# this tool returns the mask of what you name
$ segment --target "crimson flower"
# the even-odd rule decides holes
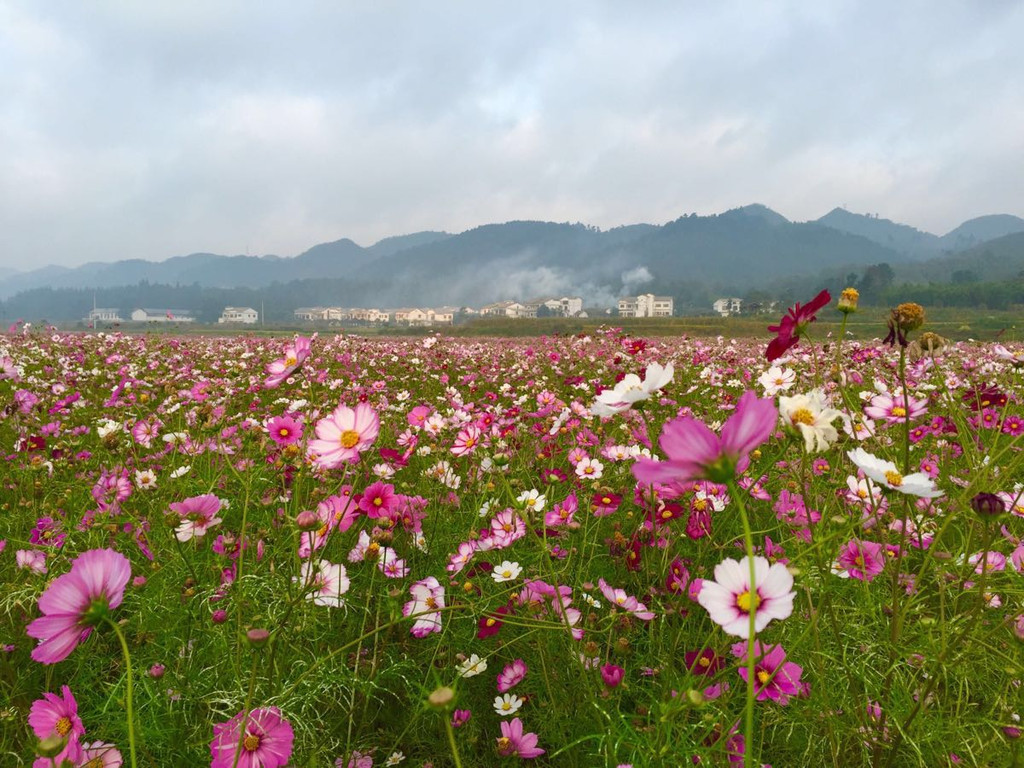
[[[769,331],[778,334],[769,344],[766,353],[767,361],[774,361],[798,343],[800,336],[805,335],[807,325],[815,321],[817,312],[829,304],[831,300],[831,296],[828,290],[824,289],[806,305],[796,303],[781,319],[778,325],[768,327]]]

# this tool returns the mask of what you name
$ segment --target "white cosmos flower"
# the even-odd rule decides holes
[[[495,697],[493,706],[498,715],[504,717],[510,716],[518,711],[523,704],[523,700],[514,694],[505,693],[501,696]]]
[[[174,479],[182,477],[190,471],[191,467],[190,465],[183,465],[170,473],[170,477]]]
[[[458,665],[457,670],[459,677],[470,677],[475,676],[485,671],[488,667],[486,659],[482,659],[475,653]]]
[[[773,397],[781,391],[786,391],[795,384],[796,375],[795,371],[777,366],[771,366],[766,372],[762,373],[758,380],[768,397]]]
[[[635,374],[627,374],[611,389],[603,390],[596,398],[590,409],[594,416],[609,417],[629,409],[637,401],[648,399],[673,380],[674,372],[672,364],[663,367],[659,363],[653,362],[648,365],[643,381]]]
[[[809,453],[825,451],[838,439],[838,432],[832,425],[833,420],[844,417],[841,412],[830,407],[823,389],[818,388],[806,394],[800,394],[790,397],[780,396],[779,401],[780,420],[788,427],[798,430],[803,436],[805,443],[805,450]]]
[[[495,582],[500,583],[511,581],[519,577],[522,571],[522,567],[516,562],[504,561],[499,565],[494,567],[491,573],[491,577]]]
[[[850,459],[869,479],[887,488],[903,493],[924,498],[936,498],[945,495],[942,491],[937,489],[933,481],[926,473],[920,472],[913,473],[905,476],[900,473],[894,463],[878,458],[859,447],[846,453]]]

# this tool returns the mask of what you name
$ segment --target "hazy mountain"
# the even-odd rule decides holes
[[[926,258],[934,255],[942,249],[941,239],[936,235],[905,225],[875,216],[853,213],[841,208],[836,208],[818,219],[817,223],[837,230],[864,237],[887,248],[919,258]]]
[[[1016,216],[1005,214],[997,214],[978,217],[965,222],[941,238],[942,248],[948,251],[957,251],[972,247],[980,243],[1016,233],[1024,232],[1024,220]]]
[[[897,268],[896,272],[899,277],[909,282],[992,282],[1020,278],[1024,272],[1024,232],[1018,232],[984,242],[965,251],[941,256],[915,266],[912,270]]]

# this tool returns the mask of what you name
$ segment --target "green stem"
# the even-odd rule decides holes
[[[749,585],[751,608],[749,615],[749,624],[746,665],[747,669],[747,682],[745,716],[745,741],[744,760],[745,768],[754,768],[754,735],[755,668],[756,618],[758,600],[753,538],[752,532],[740,489],[733,478],[728,484],[732,496],[737,502],[743,527],[745,548],[749,567]]]
[[[250,709],[254,693],[258,658],[258,654],[254,652],[253,657],[253,661],[250,674],[250,682],[243,710],[243,715],[239,731],[239,737],[232,765],[233,768],[237,768],[244,745],[244,742],[248,720],[251,713]]]
[[[449,717],[445,713],[444,719],[449,743],[456,768],[462,768],[462,766],[454,735],[454,730]]]
[[[137,766],[134,725],[133,686],[133,675],[130,654],[124,635],[119,625],[109,617],[105,617],[105,621],[112,627],[120,643],[126,667],[126,716],[128,731],[130,758],[130,763],[133,768]]]

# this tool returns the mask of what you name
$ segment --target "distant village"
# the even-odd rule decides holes
[[[332,306],[303,307],[294,310],[293,315],[297,324],[337,324],[346,323],[413,326],[442,326],[477,317],[496,317],[523,319],[550,317],[581,318],[616,314],[620,317],[639,318],[673,317],[674,313],[673,297],[651,294],[621,297],[616,308],[585,309],[582,296],[547,297],[526,301],[504,300],[476,308],[465,306],[459,307],[351,308]],[[83,321],[91,327],[121,323],[146,324],[192,324],[198,321],[191,310],[167,308],[136,308],[123,316],[118,308],[94,308]],[[251,307],[225,307],[217,321],[219,325],[238,326],[260,324],[260,313]],[[722,317],[742,314],[743,300],[726,296],[715,301],[710,309]]]

